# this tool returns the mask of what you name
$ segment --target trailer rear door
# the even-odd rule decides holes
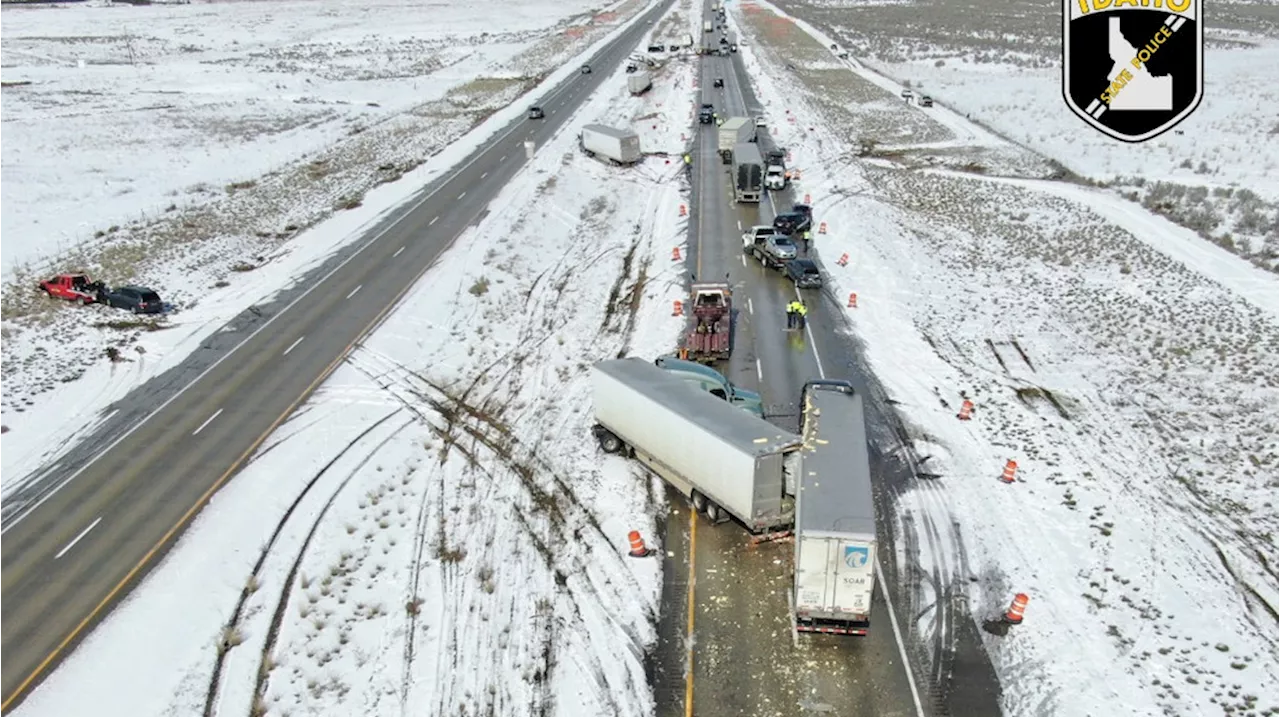
[[[800,535],[796,571],[796,611],[802,615],[811,611],[828,611],[834,572],[832,568],[830,551],[836,542],[825,538],[807,538]]]
[[[876,545],[875,541],[842,539],[838,541],[838,553],[836,563],[833,606],[836,611],[861,615],[868,615],[871,609],[872,589],[874,585],[874,568],[876,556]]]

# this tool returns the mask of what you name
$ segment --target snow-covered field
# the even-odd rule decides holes
[[[1275,4],[1255,6],[1269,9],[1271,22],[1253,22],[1229,16],[1247,4],[1220,3],[1208,17],[1204,100],[1197,110],[1173,131],[1138,146],[1117,142],[1087,126],[1064,104],[1061,94],[1060,39],[1056,16],[1030,4],[1013,4],[998,15],[1002,32],[991,32],[992,17],[976,12],[954,24],[937,18],[959,19],[961,5],[950,6],[946,0],[923,0],[898,9],[847,0],[796,0],[787,5],[832,27],[837,45],[849,43],[868,68],[934,98],[939,108],[946,107],[1056,162],[1085,181],[1107,187],[1179,222],[1261,266],[1277,271],[1277,218],[1280,214],[1280,157],[1275,150],[1280,126],[1280,44],[1275,37]],[[932,18],[938,37],[917,22],[920,18]],[[915,10],[912,19],[895,10]],[[1236,23],[1250,30],[1227,29]]]
[[[393,714],[648,715],[652,708],[642,658],[654,636],[661,562],[626,558],[626,532],[640,529],[652,546],[662,500],[661,483],[622,458],[600,456],[590,435],[589,367],[594,360],[622,355],[654,356],[671,350],[684,319],[671,316],[672,300],[683,295],[683,265],[670,262],[670,249],[686,241],[678,206],[687,200],[680,164],[655,155],[633,169],[617,169],[582,156],[575,145],[579,125],[594,121],[635,127],[646,151],[680,154],[692,101],[693,62],[676,60],[655,75],[654,91],[637,99],[626,94],[624,74],[615,74],[497,198],[488,217],[462,237],[403,303],[220,494],[152,576],[19,709],[19,715],[119,714],[124,715],[199,714],[212,699],[220,714],[388,715]]]
[[[953,553],[948,540],[922,545],[920,560],[936,563],[963,589],[979,623],[999,616],[1017,591],[1030,595],[1026,622],[1003,635],[983,635],[1003,685],[1007,715],[1188,715],[1277,711],[1277,455],[1278,302],[1275,276],[1105,190],[1068,182],[983,178],[969,172],[913,167],[890,156],[855,157],[844,137],[867,131],[886,110],[875,91],[895,97],[877,76],[809,70],[830,62],[830,39],[778,18],[764,2],[747,2],[729,14],[750,40],[743,56],[773,116],[784,106],[797,121],[774,123],[774,132],[805,170],[801,187],[829,232],[814,238],[837,302],[856,292],[858,308],[847,309],[874,370],[902,411],[926,470],[941,476],[901,498],[902,520],[925,513],[943,527],[956,521],[968,556]],[[902,150],[937,154],[936,167],[990,156],[992,139],[976,129],[968,133],[977,149],[967,150],[962,115],[902,107],[891,144]],[[872,98],[831,108],[830,95],[843,92]],[[1078,164],[1097,167],[1088,143],[1075,144]],[[977,404],[972,422],[955,419],[964,396]],[[998,481],[1008,459],[1019,463],[1016,484]],[[932,629],[926,609],[919,630]],[[847,252],[848,267],[834,263]]]
[[[548,87],[576,69],[573,59],[617,32],[645,5],[639,0],[623,0],[597,12],[586,1],[555,5],[528,0],[510,5],[508,30],[494,33],[489,10],[450,5],[271,2],[200,3],[176,6],[3,8],[3,81],[33,83],[4,88],[4,283],[0,306],[4,342],[0,420],[6,428],[2,471],[6,488],[75,440],[102,407],[151,376],[177,364],[229,318],[272,296],[361,234],[359,230],[452,166],[525,109],[520,95]],[[84,269],[112,284],[141,283],[155,288],[178,309],[165,319],[138,319],[103,307],[80,308],[43,298],[33,284],[48,272]],[[109,363],[105,348],[115,347],[136,361]],[[324,219],[333,222],[325,231],[308,231]]]

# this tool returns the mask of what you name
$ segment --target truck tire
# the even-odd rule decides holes
[[[696,490],[693,490],[691,496],[691,502],[696,512],[701,513],[705,512],[707,505],[707,501],[706,497]]]
[[[598,437],[599,443],[602,450],[607,453],[614,454],[621,452],[624,447],[624,445],[620,438],[608,431],[601,431]]]
[[[707,516],[713,523],[717,523],[721,522],[723,515],[723,511],[718,505],[711,501],[707,501],[705,511]]]

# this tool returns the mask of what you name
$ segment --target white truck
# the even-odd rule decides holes
[[[712,23],[709,19],[703,22],[703,29],[704,33],[711,33],[713,29]]]
[[[763,190],[764,163],[756,143],[744,143],[736,146],[733,151],[732,177],[734,185],[735,201],[739,203],[760,203]]]
[[[847,381],[815,380],[806,383],[802,393],[802,431],[804,442],[800,481],[796,497],[794,598],[796,631],[866,636],[870,624],[877,555],[877,537],[868,448],[862,398]]]
[[[591,124],[583,127],[580,137],[580,144],[584,152],[593,157],[601,156],[616,165],[634,164],[641,159],[640,143],[638,135],[634,131],[619,129],[598,124]]]
[[[783,430],[640,358],[602,360],[592,367],[594,418],[593,434],[605,452],[632,456],[689,498],[695,509],[717,523],[736,517],[753,534],[789,526],[793,523],[795,479],[800,466],[800,437]]]
[[[638,95],[642,94],[652,87],[652,82],[650,73],[646,71],[638,71],[627,76],[627,83],[628,91],[633,95]]]
[[[718,131],[718,150],[724,164],[732,164],[734,147],[739,144],[753,142],[756,138],[756,129],[754,121],[750,118],[744,117],[730,117],[721,124]]]

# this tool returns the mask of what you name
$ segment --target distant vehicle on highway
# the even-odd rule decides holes
[[[919,100],[920,107],[933,107],[934,103],[933,99],[927,95],[922,95]]]
[[[809,217],[803,213],[793,211],[776,216],[773,225],[778,234],[791,235],[809,230],[811,225],[811,221]]]
[[[711,124],[715,119],[714,115],[715,113],[714,106],[708,102],[701,105],[699,112],[699,122],[703,124]]]
[[[84,305],[98,302],[101,294],[106,288],[103,282],[91,280],[87,274],[59,274],[39,283],[38,288],[46,293],[49,297],[62,299]]]
[[[531,106],[528,111],[528,119],[540,119],[544,118],[544,113],[541,107],[537,106]]]
[[[106,290],[102,293],[101,300],[105,304],[114,308],[124,309],[136,314],[153,314],[165,312],[165,306],[160,297],[154,290],[139,286],[127,285]]]
[[[823,283],[821,272],[815,262],[809,259],[795,259],[787,262],[786,267],[786,272],[788,276],[795,284],[797,288],[806,289],[817,289],[822,287]]]
[[[593,71],[590,66],[585,63],[581,68],[581,74],[589,74]]]
[[[724,82],[723,78],[715,78],[713,81],[713,88],[724,88]]]

